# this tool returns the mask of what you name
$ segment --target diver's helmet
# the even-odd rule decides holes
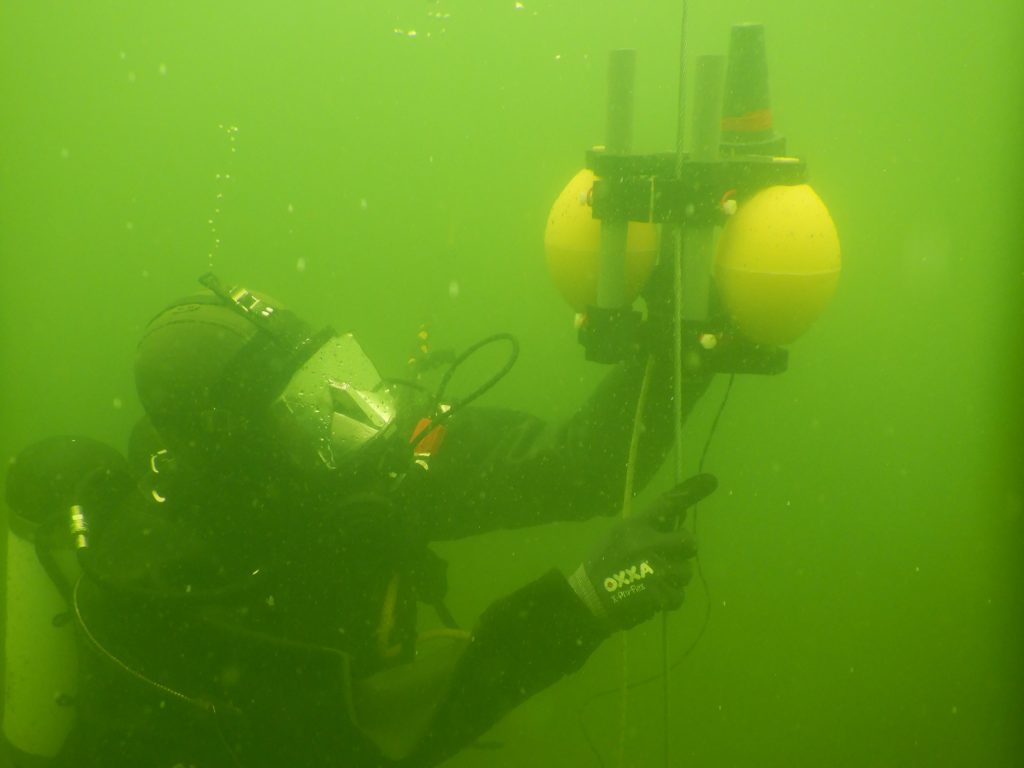
[[[352,334],[338,334],[329,327],[317,332],[288,310],[266,296],[240,287],[226,288],[213,276],[208,274],[200,280],[210,291],[183,299],[163,311],[148,324],[138,348],[135,369],[138,396],[155,429],[177,459],[199,466],[215,467],[226,458],[286,459],[306,470],[328,470],[339,473],[365,469],[368,461],[381,460],[404,442],[395,438],[399,430],[399,388],[385,382]]]

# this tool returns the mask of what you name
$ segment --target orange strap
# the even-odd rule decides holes
[[[410,444],[415,442],[414,454],[431,456],[439,449],[445,436],[445,426],[432,426],[432,421],[428,418],[422,418],[417,424],[409,440]]]
[[[770,107],[735,116],[723,116],[721,123],[722,131],[745,132],[757,132],[770,130],[772,126],[772,113]]]

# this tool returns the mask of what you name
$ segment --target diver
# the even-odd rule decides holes
[[[36,517],[42,530],[71,527],[78,571],[52,559],[44,564],[66,598],[79,643],[74,725],[50,766],[115,768],[321,766],[434,766],[466,747],[517,705],[580,667],[607,637],[681,605],[696,547],[679,523],[687,509],[716,488],[711,475],[696,475],[613,527],[605,543],[571,574],[551,570],[490,604],[470,630],[460,629],[445,607],[446,565],[430,544],[493,530],[614,515],[621,505],[630,440],[645,369],[650,377],[634,468],[636,489],[645,486],[664,459],[672,442],[671,343],[655,333],[630,358],[612,369],[588,401],[564,423],[546,424],[525,413],[481,406],[474,402],[502,373],[460,400],[448,396],[447,384],[466,354],[452,360],[438,388],[383,378],[352,335],[315,329],[261,293],[224,285],[208,274],[204,291],[177,301],[149,322],[138,346],[134,379],[147,418],[135,431],[126,460],[99,444],[65,439],[19,456],[9,471],[8,502],[14,512]],[[691,370],[684,388],[686,413],[708,385],[709,373]],[[499,336],[483,344],[507,344],[514,359],[515,340]]]

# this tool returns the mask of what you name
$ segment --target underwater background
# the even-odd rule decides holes
[[[400,371],[423,322],[436,346],[462,348],[492,332],[512,331],[523,345],[519,364],[483,402],[526,409],[553,420],[570,414],[604,372],[582,358],[568,309],[547,277],[541,240],[549,205],[604,133],[607,52],[620,46],[637,49],[636,152],[674,150],[681,3],[649,0],[258,2],[0,1],[0,461],[51,433],[87,434],[122,448],[140,413],[131,378],[134,347],[144,323],[211,268],[224,280],[261,288],[316,323],[354,331],[386,372]],[[731,24],[765,23],[775,123],[834,216],[843,247],[843,271],[836,297],[814,328],[790,347],[790,368],[781,377],[737,377],[705,463],[722,487],[699,511],[700,559],[709,590],[694,581],[685,607],[669,619],[674,667],[669,674],[671,764],[702,766],[1015,766],[1024,763],[1024,510],[1021,456],[1024,280],[1021,151],[1024,7],[1015,2],[694,0],[688,4],[688,54],[725,53]],[[663,764],[661,682],[594,698],[621,683],[624,655],[614,637],[576,674],[522,706],[451,766],[634,766]],[[552,565],[573,569],[609,523],[599,521],[490,535],[438,547],[450,562],[451,610],[463,621]],[[660,620],[629,633],[627,676],[643,679],[661,669]],[[719,377],[686,427],[687,466],[694,469],[727,382]]]

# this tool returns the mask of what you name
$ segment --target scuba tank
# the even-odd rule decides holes
[[[9,528],[7,538],[7,563],[4,674],[4,704],[3,731],[7,742],[22,752],[41,757],[55,757],[74,724],[74,710],[70,703],[74,694],[77,663],[73,624],[62,618],[68,615],[69,606],[36,558],[34,532],[18,523]],[[19,517],[11,511],[12,524]]]
[[[55,758],[76,723],[75,699],[78,667],[76,637],[70,595],[79,573],[68,525],[72,508],[85,485],[93,480],[115,478],[122,482],[128,475],[127,462],[113,449],[92,439],[77,437],[53,437],[25,448],[8,467],[6,493],[8,519],[7,523],[4,642],[4,692],[3,731],[8,747],[19,753],[41,759]]]

